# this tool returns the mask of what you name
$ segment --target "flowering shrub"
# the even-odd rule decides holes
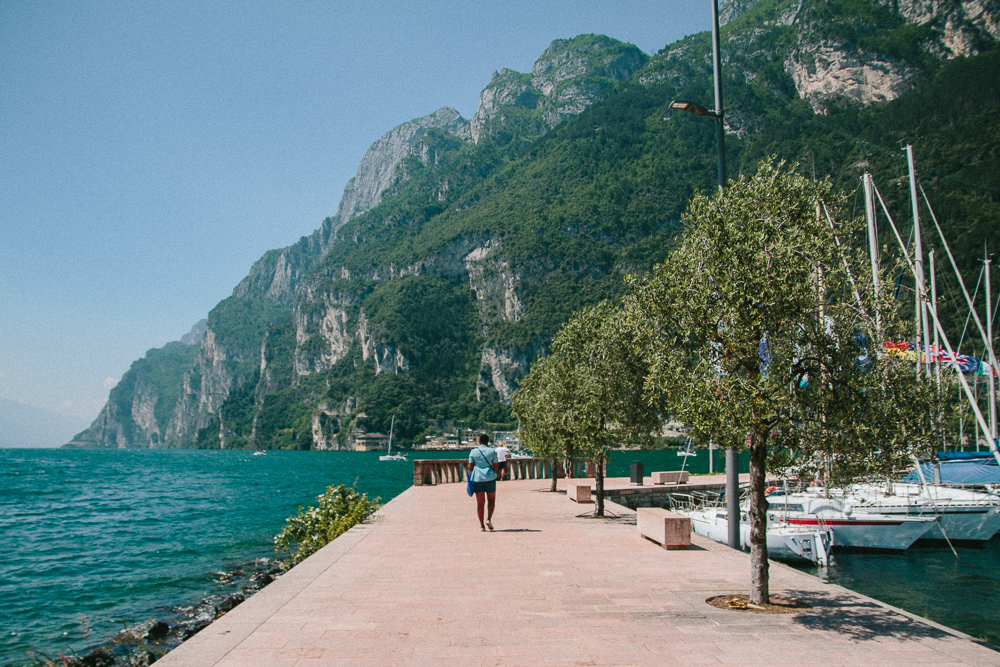
[[[343,484],[335,487],[329,486],[324,493],[318,496],[318,506],[305,509],[300,508],[298,515],[289,517],[282,532],[274,537],[275,550],[280,553],[296,549],[290,560],[292,564],[300,562],[342,534],[353,526],[365,520],[380,508],[379,498],[370,501],[365,494],[358,493],[354,486],[349,487]]]

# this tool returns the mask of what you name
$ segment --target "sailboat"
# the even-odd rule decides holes
[[[407,461],[407,456],[401,453],[397,454],[392,454],[391,450],[392,442],[392,438],[394,427],[394,414],[391,423],[387,454],[379,457],[379,461]]]

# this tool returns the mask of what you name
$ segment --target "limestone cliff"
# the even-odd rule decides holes
[[[535,62],[529,75],[506,69],[494,73],[490,82],[481,94],[479,107],[471,122],[471,137],[477,143],[484,138],[504,131],[516,123],[526,124],[532,129],[548,129],[569,118],[578,115],[616,82],[625,80],[642,67],[649,58],[636,47],[602,35],[583,35],[571,40],[555,40]]]
[[[465,140],[471,139],[470,125],[455,109],[443,108],[431,114],[407,122],[392,129],[371,145],[360,163],[356,174],[345,187],[336,215],[325,220],[320,228],[308,237],[302,237],[298,243],[283,249],[269,251],[251,267],[249,274],[235,289],[234,297],[264,296],[269,300],[291,306],[294,301],[298,285],[335,239],[337,230],[345,223],[379,204],[385,192],[401,179],[400,168],[404,160],[413,154],[430,160],[426,144],[422,141],[429,131],[437,129]]]
[[[828,102],[848,100],[862,105],[893,100],[909,88],[908,80],[916,69],[901,62],[897,62],[853,48],[849,44],[825,40],[816,41],[801,39],[785,61],[786,70],[793,80],[799,96],[808,102],[816,113],[824,113]]]
[[[958,3],[939,0],[878,0],[889,18],[874,24],[872,16],[842,18],[840,28],[832,33],[840,37],[831,37],[822,8],[812,3],[791,3],[783,15],[796,23],[796,40],[785,60],[785,70],[793,80],[798,93],[817,113],[824,113],[828,104],[845,102],[866,105],[894,100],[912,87],[914,75],[919,71],[919,57],[924,54],[944,59],[977,54],[1000,37],[1000,4],[994,0],[964,0]]]
[[[68,446],[75,447],[127,448],[134,447],[166,447],[174,444],[169,431],[170,417],[188,372],[201,350],[203,341],[207,334],[205,320],[198,322],[179,342],[169,343],[162,348],[149,350],[143,358],[135,361],[110,393],[108,401],[97,418],[90,427],[73,438]]]
[[[361,162],[356,175],[347,183],[335,218],[334,231],[341,224],[371,209],[380,202],[383,192],[393,185],[398,177],[397,170],[405,157],[422,151],[421,140],[430,129],[438,129],[466,140],[472,137],[469,122],[453,109],[443,108],[427,116],[404,123],[385,134],[369,148]]]

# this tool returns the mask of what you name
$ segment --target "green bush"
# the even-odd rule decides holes
[[[377,511],[381,506],[379,497],[369,501],[366,494],[358,493],[355,487],[342,484],[335,487],[329,486],[324,493],[318,496],[318,506],[303,510],[300,506],[299,515],[287,518],[285,527],[274,539],[276,553],[281,553],[296,549],[290,560],[292,564],[298,563],[317,551],[355,525],[362,522]]]

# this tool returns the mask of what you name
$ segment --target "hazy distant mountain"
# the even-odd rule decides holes
[[[87,425],[87,420],[61,415],[5,399],[0,398],[0,448],[23,447],[37,448],[44,447],[57,447],[69,442],[73,435]]]

